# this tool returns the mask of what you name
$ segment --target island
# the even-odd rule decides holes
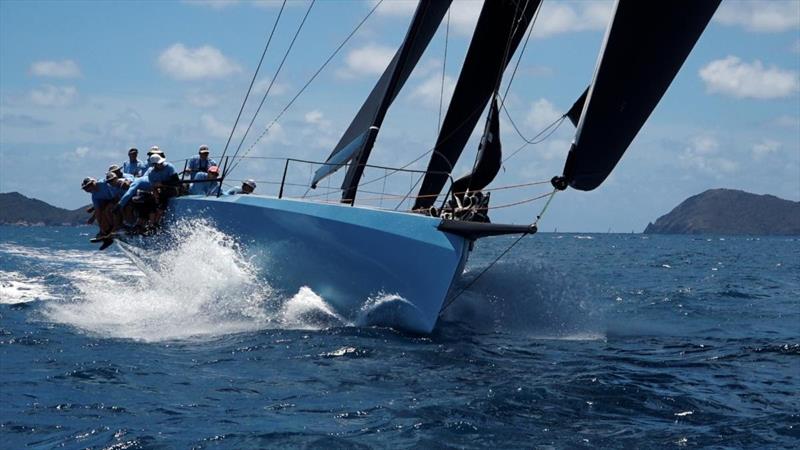
[[[644,234],[713,234],[736,235],[800,235],[800,202],[782,199],[772,195],[760,195],[732,189],[711,189],[687,199],[671,211],[646,227]]]
[[[71,226],[85,224],[89,216],[85,210],[89,205],[73,210],[59,208],[37,199],[27,197],[17,192],[0,193],[0,224],[7,225],[19,225],[24,226],[47,225]]]

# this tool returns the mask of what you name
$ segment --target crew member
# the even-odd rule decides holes
[[[213,195],[217,195],[219,191],[220,183],[211,181],[212,180],[217,180],[219,175],[219,170],[218,166],[214,165],[208,168],[207,172],[198,172],[194,177],[194,183],[192,183],[189,193],[193,195],[204,195],[208,196]]]
[[[109,186],[105,180],[98,181],[91,177],[87,177],[82,180],[81,189],[88,193],[90,193],[93,207],[92,216],[87,223],[91,223],[96,219],[100,232],[100,236],[106,236],[112,233],[120,224],[115,222],[112,211],[114,204],[115,191]]]
[[[227,195],[250,194],[255,190],[256,186],[256,182],[251,179],[243,181],[241,188],[236,188],[230,189],[227,193]]]
[[[147,162],[153,166],[141,177],[136,179],[121,198],[115,209],[120,210],[125,208],[130,200],[136,195],[138,191],[152,192],[157,208],[150,217],[150,225],[155,226],[160,222],[160,218],[166,208],[169,199],[177,195],[180,181],[176,171],[173,165],[157,154],[152,154]]]
[[[138,160],[138,148],[131,148],[128,152],[129,160],[123,163],[122,169],[123,173],[129,174],[134,177],[138,177],[142,176],[147,168],[146,165]]]
[[[207,172],[208,168],[212,166],[217,166],[217,163],[213,159],[209,158],[209,148],[206,144],[199,147],[199,154],[188,161],[188,165],[186,171],[190,175],[190,179],[194,180],[196,175],[197,174]]]
[[[121,178],[128,179],[132,181],[135,178],[134,175],[128,173],[124,173],[124,169],[114,163],[108,169],[108,173],[112,173],[115,174],[115,178]]]

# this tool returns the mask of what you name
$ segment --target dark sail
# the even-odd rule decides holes
[[[338,170],[344,163],[351,162],[343,186],[343,200],[352,201],[365,164],[370,154],[377,132],[368,133],[371,127],[379,128],[389,107],[407,80],[436,31],[450,5],[451,0],[420,0],[404,41],[337,145],[327,160],[337,162],[333,165],[323,166],[315,175],[312,183],[313,187],[323,178]],[[343,151],[350,154],[338,154]]]
[[[564,176],[569,185],[578,190],[591,190],[599,186],[612,171],[669,86],[718,7],[720,0],[619,0],[612,23],[607,33],[604,47],[578,128],[564,168]]]
[[[446,174],[452,171],[492,94],[497,90],[502,74],[526,31],[531,19],[539,6],[541,0],[491,0],[484,3],[460,74],[432,156],[413,209],[427,209],[436,201],[435,196],[440,193],[448,178]]]
[[[584,107],[589,89],[588,86],[583,92],[580,97],[576,100],[572,106],[566,114],[567,118],[571,121],[574,126],[577,126]]]
[[[472,172],[454,181],[452,188],[452,192],[458,195],[468,191],[473,192],[481,190],[487,186],[494,179],[501,167],[502,154],[499,129],[499,114],[496,96],[492,103],[489,114],[487,118],[487,122],[478,152],[476,164]]]

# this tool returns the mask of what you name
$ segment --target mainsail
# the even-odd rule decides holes
[[[437,196],[441,191],[454,167],[491,96],[498,88],[502,74],[525,33],[532,18],[540,4],[540,0],[491,0],[484,3],[458,80],[437,140],[434,152],[428,165],[414,208],[427,210],[435,201]]]
[[[397,52],[327,160],[325,165],[316,172],[311,183],[313,188],[322,179],[336,171],[349,162],[349,167],[342,186],[342,200],[352,203],[357,187],[381,124],[389,107],[407,80],[436,31],[450,5],[451,0],[420,0],[403,43]]]
[[[608,30],[598,66],[577,126],[576,135],[566,161],[563,174],[566,182],[575,189],[590,191],[599,186],[612,171],[671,83],[718,7],[720,0],[618,0],[613,20]]]

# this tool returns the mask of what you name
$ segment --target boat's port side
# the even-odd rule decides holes
[[[272,286],[289,294],[307,286],[336,308],[338,314],[355,319],[369,300],[385,296],[396,296],[402,298],[379,322],[414,332],[428,333],[432,330],[451,284],[463,268],[469,242],[463,237],[438,230],[439,219],[416,214],[392,212],[333,204],[324,204],[251,195],[217,197],[188,196],[174,199],[170,206],[172,218],[206,218],[221,230],[235,237],[247,251],[255,255],[263,275]]]

